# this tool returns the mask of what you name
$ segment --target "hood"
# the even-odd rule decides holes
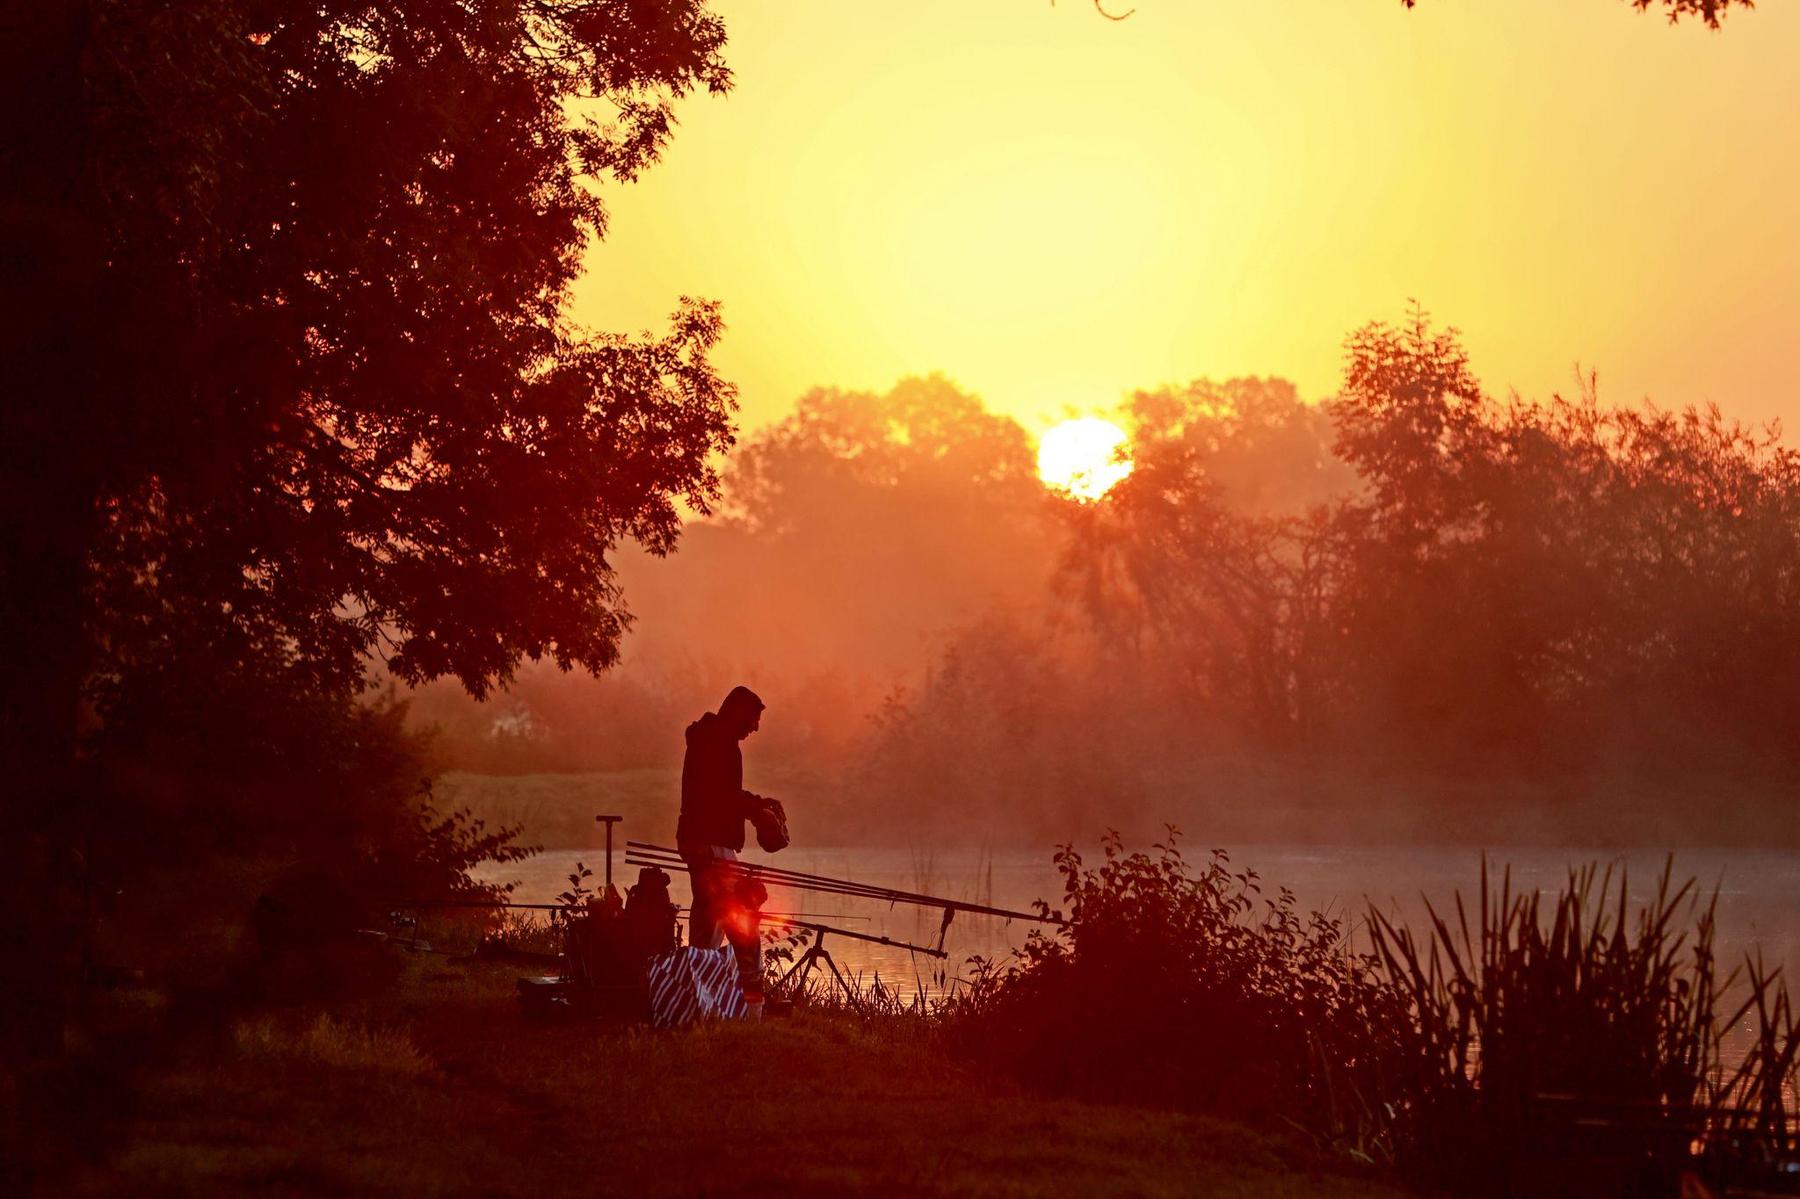
[[[715,740],[725,735],[725,730],[718,714],[709,712],[687,726],[685,734],[687,743],[691,745],[710,740]]]

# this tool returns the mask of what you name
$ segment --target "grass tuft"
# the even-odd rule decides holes
[[[403,1031],[365,1026],[337,1020],[323,1012],[303,1026],[264,1016],[241,1021],[233,1028],[233,1040],[239,1052],[246,1057],[310,1064],[335,1069],[414,1078],[435,1075],[437,1066]]]

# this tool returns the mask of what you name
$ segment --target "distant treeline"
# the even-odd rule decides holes
[[[1729,787],[1742,805],[1792,786],[1800,751],[1800,458],[1773,430],[1749,431],[1710,409],[1602,408],[1590,376],[1575,398],[1497,400],[1483,392],[1456,337],[1417,314],[1401,327],[1371,323],[1347,339],[1344,385],[1335,399],[1310,405],[1286,381],[1250,378],[1137,392],[1122,405],[1136,470],[1099,503],[1079,503],[1045,491],[1025,431],[940,378],[906,381],[886,395],[819,390],[733,456],[721,518],[692,528],[674,560],[627,563],[622,572],[639,621],[623,667],[600,683],[529,671],[497,708],[426,693],[418,713],[445,726],[441,747],[455,765],[490,770],[616,768],[678,761],[681,727],[741,675],[769,694],[763,754],[835,763],[860,827],[915,825],[922,812],[960,823],[974,810],[1008,828],[1059,829],[1089,818],[1128,821],[1209,774],[1196,764],[1251,761],[1333,776],[1453,785],[1519,782],[1577,797],[1598,780]]]

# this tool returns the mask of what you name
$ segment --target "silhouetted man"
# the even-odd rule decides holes
[[[738,962],[748,1016],[759,1017],[762,1009],[762,971],[759,917],[763,889],[731,868],[745,844],[745,823],[773,801],[744,790],[740,743],[759,728],[764,703],[746,687],[734,687],[715,713],[707,713],[688,726],[681,784],[681,805],[676,844],[690,870],[693,892],[688,944],[701,948],[718,948],[722,934],[731,944]]]

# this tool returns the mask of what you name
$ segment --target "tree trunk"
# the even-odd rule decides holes
[[[65,1030],[82,971],[86,913],[84,798],[78,775],[79,708],[89,663],[88,566],[99,518],[97,502],[106,454],[95,438],[108,401],[98,382],[104,349],[92,343],[104,305],[101,243],[92,224],[81,76],[88,21],[85,3],[49,1],[9,7],[0,28],[0,167],[10,192],[0,210],[0,238],[7,256],[0,331],[0,625],[0,813],[7,852],[0,864],[0,1070],[0,1110],[0,1135],[20,1142],[0,1145],[0,1189],[41,1162],[63,1138],[42,1133],[45,1099],[64,1063]]]

